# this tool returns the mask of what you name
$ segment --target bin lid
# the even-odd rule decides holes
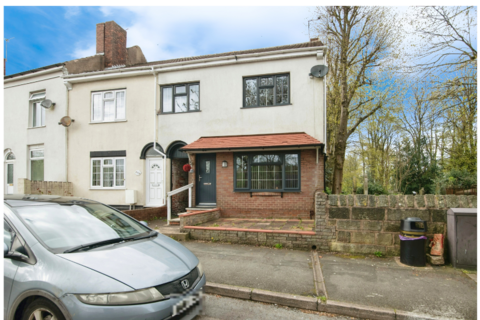
[[[410,222],[423,222],[425,221],[417,217],[408,217],[404,219],[403,220],[403,221]]]
[[[477,215],[477,208],[451,208],[447,211],[447,215]]]

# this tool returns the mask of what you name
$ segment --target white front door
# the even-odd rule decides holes
[[[5,163],[5,193],[8,194],[13,194],[14,192],[14,163],[7,163],[9,162]]]
[[[164,167],[163,158],[147,158],[146,161],[146,181],[147,185],[146,192],[146,206],[161,206],[165,204],[164,193],[164,171],[163,173]]]

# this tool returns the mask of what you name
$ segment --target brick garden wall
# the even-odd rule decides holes
[[[158,219],[158,217],[167,217],[167,206],[161,206],[163,207],[145,208],[144,208],[136,210],[123,210],[123,212],[129,215],[135,219],[139,221],[147,221],[151,220]]]
[[[378,251],[390,255],[399,255],[400,243],[398,235],[400,231],[400,220],[409,217],[419,217],[427,222],[427,237],[432,238],[433,234],[440,233],[446,235],[446,215],[448,208],[465,207],[476,208],[476,196],[432,195],[384,195],[380,196],[366,195],[329,195],[326,207],[326,220],[324,224],[326,228],[335,228],[335,237],[328,248],[332,251],[359,253],[373,253]]]
[[[216,159],[217,205],[222,211],[222,217],[229,217],[266,218],[268,217],[282,218],[295,218],[310,219],[310,213],[314,211],[314,197],[315,191],[323,190],[323,156],[319,154],[319,164],[316,163],[316,150],[301,150],[301,192],[284,192],[282,197],[281,193],[269,192],[254,192],[251,196],[250,192],[234,192],[234,173],[235,167],[233,157],[233,153],[217,153]],[[189,174],[189,183],[193,182],[195,177],[195,173]],[[228,168],[222,168],[222,161],[228,161]],[[192,161],[192,168],[196,164]]]
[[[220,218],[221,213],[219,209],[214,209],[212,210],[207,210],[203,211],[191,212],[185,214],[179,215],[180,219],[180,227],[183,232],[183,226],[194,226],[210,221]]]
[[[436,196],[432,195],[416,196],[408,196],[334,195],[328,196],[322,192],[317,192],[315,196],[315,232],[307,232],[275,230],[258,230],[252,231],[231,228],[199,227],[194,226],[203,222],[201,220],[189,222],[190,226],[184,229],[189,232],[192,239],[258,245],[273,246],[280,244],[284,247],[289,248],[307,250],[314,248],[323,251],[329,251],[370,254],[378,252],[389,255],[399,255],[399,242],[400,220],[409,217],[418,217],[427,221],[427,236],[431,237],[435,233],[446,234],[446,215],[448,208],[463,207],[477,208],[477,196]]]

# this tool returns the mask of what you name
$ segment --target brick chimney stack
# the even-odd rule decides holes
[[[121,65],[124,66],[127,62],[126,31],[113,21],[96,24],[96,53],[104,55],[105,68]]]

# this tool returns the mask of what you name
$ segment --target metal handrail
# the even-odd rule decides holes
[[[171,215],[171,196],[179,193],[188,189],[188,206],[191,207],[192,205],[192,193],[193,183],[187,185],[174,190],[167,193],[167,225],[170,225]]]

